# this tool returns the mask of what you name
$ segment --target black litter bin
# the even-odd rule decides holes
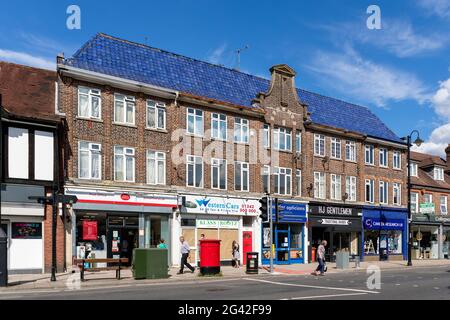
[[[247,260],[246,269],[246,273],[249,274],[258,274],[259,270],[259,253],[255,252],[248,252],[246,256]]]

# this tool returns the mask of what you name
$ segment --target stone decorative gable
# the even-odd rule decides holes
[[[292,128],[296,130],[304,130],[303,122],[308,119],[307,106],[300,101],[299,100],[297,90],[295,84],[295,79],[296,73],[290,66],[283,64],[274,66],[270,69],[271,75],[271,85],[267,93],[259,93],[253,102],[263,108],[266,112],[265,121],[271,125]]]

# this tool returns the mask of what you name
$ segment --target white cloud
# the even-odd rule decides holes
[[[383,19],[382,29],[375,31],[364,28],[349,28],[349,30],[362,30],[355,33],[355,39],[365,44],[370,44],[385,49],[401,58],[414,56],[433,51],[443,48],[448,43],[448,36],[431,32],[424,34],[422,31],[422,34],[416,31],[410,22],[401,20],[393,20]]]
[[[33,56],[27,53],[20,52],[8,50],[0,49],[0,59],[11,62],[41,68],[52,70],[56,70],[56,62],[46,59],[47,58]]]
[[[344,53],[340,53],[318,52],[310,65],[305,67],[319,74],[322,80],[328,81],[330,85],[345,94],[350,94],[356,99],[382,107],[386,107],[389,101],[398,101],[410,99],[415,100],[421,104],[428,100],[430,96],[421,81],[412,74],[387,66],[377,64],[369,60],[364,59],[352,48],[347,46]]]
[[[432,98],[431,100],[436,113],[446,124],[440,126],[433,131],[430,136],[429,140],[425,143],[419,148],[416,147],[415,150],[425,153],[429,153],[445,157],[445,149],[450,143],[450,78],[440,83],[439,88]]]
[[[222,44],[222,45],[210,52],[207,58],[207,61],[214,64],[223,64],[223,57],[227,46],[226,44]]]
[[[413,150],[424,153],[432,154],[440,156],[445,158],[445,150],[450,142],[450,123],[449,123],[435,129],[430,136],[429,140],[423,144],[419,147],[414,146]]]
[[[418,2],[419,6],[423,8],[430,14],[438,16],[443,18],[447,18],[450,17],[450,1],[446,0],[418,0]]]

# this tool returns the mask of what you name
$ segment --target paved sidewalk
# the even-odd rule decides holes
[[[87,289],[127,286],[135,286],[157,284],[165,283],[175,285],[181,281],[188,281],[192,282],[205,281],[225,281],[227,280],[270,275],[268,265],[259,269],[259,275],[246,275],[244,266],[239,269],[229,267],[221,267],[222,275],[213,277],[200,277],[198,270],[193,274],[188,271],[182,275],[177,275],[178,268],[171,268],[169,272],[170,277],[167,279],[145,280],[134,280],[132,276],[131,270],[122,270],[122,280],[115,280],[115,271],[109,271],[93,273],[86,273],[85,278],[87,281],[80,283],[80,277],[79,273],[73,273],[57,274],[57,282],[51,282],[49,274],[29,275],[9,275],[9,287],[0,289],[0,299],[2,293],[18,291],[60,290]],[[346,273],[355,272],[365,272],[368,267],[372,265],[380,267],[381,270],[394,269],[408,269],[405,261],[396,261],[380,262],[362,262],[359,268],[355,268],[354,262],[350,264],[350,268],[345,270],[337,270],[334,263],[328,263],[328,274]],[[315,269],[318,264],[308,264],[304,265],[296,265],[274,266],[274,276],[281,275],[310,275]],[[450,260],[418,260],[413,262],[413,268],[418,268],[438,266],[448,266],[450,271]]]

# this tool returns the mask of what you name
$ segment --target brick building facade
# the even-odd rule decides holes
[[[68,142],[66,170],[66,193],[78,195],[81,200],[74,208],[68,244],[68,259],[86,249],[89,240],[84,240],[84,221],[97,221],[99,243],[91,250],[98,255],[117,255],[123,248],[111,248],[111,242],[125,238],[140,246],[154,246],[162,237],[170,244],[171,264],[177,264],[179,235],[184,234],[193,248],[195,259],[198,240],[202,234],[223,239],[222,260],[229,261],[228,248],[234,239],[249,250],[264,250],[266,234],[258,216],[258,200],[267,192],[316,216],[316,221],[309,226],[305,220],[279,222],[273,236],[277,249],[277,260],[282,263],[291,261],[306,262],[312,259],[315,243],[322,239],[330,240],[329,258],[334,259],[336,252],[348,250],[354,256],[379,257],[383,248],[385,256],[403,257],[406,232],[406,165],[405,144],[366,108],[298,89],[295,84],[295,71],[285,64],[271,67],[271,81],[105,35],[98,34],[72,58],[60,58],[58,63],[59,91],[59,111],[65,113],[68,127]],[[184,198],[188,205],[179,211],[177,201]],[[330,219],[323,216],[324,212],[338,212]],[[102,48],[114,48],[116,59],[111,59],[111,52]],[[199,199],[210,200],[204,209]],[[239,212],[217,209],[222,208],[239,208]],[[385,227],[391,220],[396,222],[396,227]],[[139,68],[130,62],[134,59],[142,64]],[[390,243],[381,249],[378,242]],[[132,52],[132,60],[125,52]],[[285,243],[291,250],[283,249]]]

